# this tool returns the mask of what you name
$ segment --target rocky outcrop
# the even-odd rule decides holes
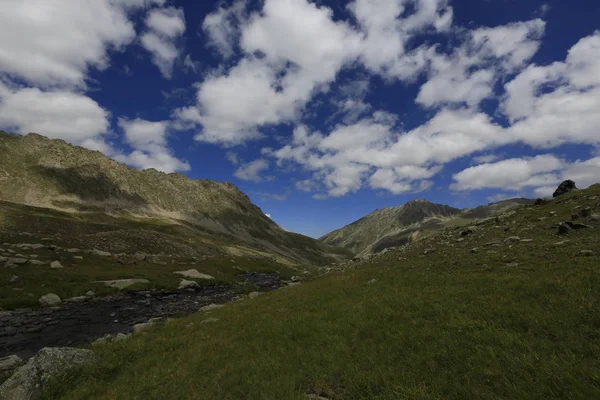
[[[40,398],[44,386],[50,378],[64,372],[69,369],[82,366],[94,361],[94,353],[89,350],[70,348],[45,348],[39,351],[37,355],[29,360],[25,365],[18,369],[15,374],[0,386],[0,399],[15,400],[35,400]]]
[[[554,199],[555,198],[565,194],[569,193],[574,190],[578,190],[574,181],[570,180],[564,180],[558,187],[553,194]]]

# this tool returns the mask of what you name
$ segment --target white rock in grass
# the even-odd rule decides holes
[[[191,270],[183,271],[177,271],[173,273],[189,278],[196,279],[202,279],[212,280],[216,279],[212,276],[205,274],[199,272],[198,270],[194,269],[189,269]]]

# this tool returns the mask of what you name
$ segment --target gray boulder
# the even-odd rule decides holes
[[[61,300],[59,296],[55,294],[51,293],[49,293],[39,298],[39,302],[42,306],[47,307],[57,306],[57,305],[61,304]]]
[[[199,286],[198,282],[182,279],[181,280],[178,287],[179,290],[188,289],[198,288]]]
[[[21,400],[36,400],[40,398],[44,386],[50,378],[59,374],[63,373],[69,369],[87,364],[94,361],[94,353],[89,350],[70,348],[43,348],[10,378],[0,386],[0,399]]]
[[[574,190],[578,190],[574,181],[570,180],[564,180],[558,187],[553,194],[554,199],[555,198],[568,193]]]
[[[63,268],[62,263],[61,265],[60,261],[53,261],[52,263],[51,261],[50,267],[53,269],[59,269]]]
[[[19,357],[15,355],[11,355],[11,356],[0,358],[0,373],[7,372],[15,369],[20,366],[24,363],[23,360]]]

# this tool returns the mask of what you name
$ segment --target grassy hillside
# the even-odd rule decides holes
[[[0,221],[0,229],[4,228],[29,232],[61,232],[76,239],[82,234],[112,232],[104,240],[120,239],[106,244],[112,246],[128,243],[138,246],[146,246],[160,241],[148,239],[147,231],[158,231],[175,236],[169,242],[183,241],[186,248],[198,251],[220,247],[222,254],[227,247],[248,247],[257,251],[269,253],[297,264],[323,263],[347,256],[345,252],[311,238],[286,232],[268,217],[232,184],[203,180],[192,180],[179,173],[166,174],[152,169],[138,171],[111,159],[98,152],[71,145],[61,140],[52,140],[37,134],[15,135],[0,131],[0,200],[4,201],[0,212],[4,215]],[[33,226],[26,214],[30,212],[39,217]],[[37,208],[28,209],[11,207],[8,202]]]
[[[371,261],[332,271],[330,275],[295,287],[279,290],[254,299],[234,303],[216,311],[182,318],[121,343],[95,347],[100,362],[52,381],[44,399],[304,399],[311,394],[330,399],[600,399],[600,224],[597,218],[583,217],[575,221],[592,226],[559,236],[556,225],[589,207],[594,214],[600,214],[600,185],[587,190],[573,193],[539,206],[525,206],[479,225],[476,231],[464,236],[462,228],[447,228],[441,235],[418,241],[400,251],[391,251]],[[209,316],[219,321],[203,323]]]
[[[375,211],[360,219],[346,226],[325,235],[319,239],[325,243],[349,250],[356,254],[365,255],[381,252],[386,249],[403,246],[414,240],[436,234],[443,230],[447,226],[459,224],[465,225],[474,223],[479,219],[489,218],[516,207],[533,203],[533,200],[523,199],[512,199],[490,204],[472,209],[461,210],[445,205],[435,204],[422,199],[417,199],[400,206],[390,207]]]

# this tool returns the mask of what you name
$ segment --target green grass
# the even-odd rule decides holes
[[[44,399],[302,399],[310,392],[335,399],[600,399],[600,257],[578,257],[580,249],[600,250],[600,226],[561,237],[547,227],[570,217],[575,207],[589,205],[600,213],[600,188],[596,187],[539,207],[525,207],[500,222],[511,224],[507,232],[492,221],[481,227],[480,232],[456,243],[461,231],[448,231],[412,245],[406,251],[389,253],[366,265],[344,269],[328,277],[233,304],[209,314],[220,320],[211,324],[199,324],[208,315],[198,314],[182,318],[125,342],[97,347],[99,363],[53,380],[45,393]],[[483,248],[483,243],[516,235],[534,242]],[[560,247],[553,243],[566,239],[571,241]],[[423,255],[427,248],[435,248],[435,252]],[[478,253],[469,252],[474,246],[480,249]],[[506,267],[516,261],[520,266]]]

